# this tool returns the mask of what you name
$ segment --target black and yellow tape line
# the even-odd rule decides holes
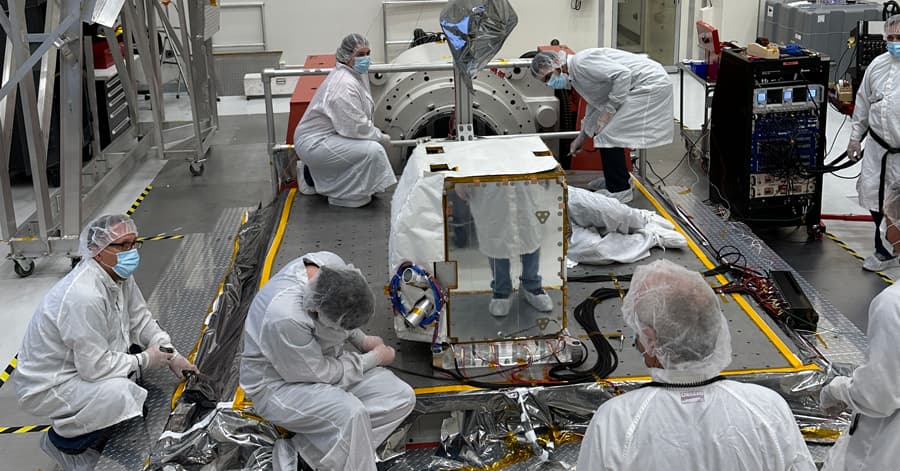
[[[826,231],[825,234],[826,237],[834,242],[840,247],[846,251],[852,256],[860,261],[864,261],[865,257],[860,254],[846,244],[831,233]],[[894,280],[889,276],[882,272],[875,272],[885,283],[889,284],[893,284]]]
[[[0,387],[2,387],[8,380],[10,376],[17,367],[17,353],[14,357],[2,372],[0,372]]]
[[[136,240],[141,241],[151,241],[168,240],[172,240],[183,239],[185,236],[182,234],[174,234],[172,235],[161,234],[153,236],[140,237]]]
[[[29,425],[27,426],[14,426],[8,427],[0,426],[0,434],[18,434],[40,432],[48,432],[52,425]]]
[[[148,185],[140,195],[131,206],[129,210],[126,213],[127,216],[132,216],[133,214],[153,188],[153,185]]]

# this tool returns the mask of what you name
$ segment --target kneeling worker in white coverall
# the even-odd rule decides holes
[[[296,469],[296,453],[316,470],[333,470],[376,471],[376,449],[411,412],[415,404],[415,396],[411,387],[382,366],[393,362],[395,350],[385,345],[380,337],[366,335],[359,329],[373,316],[374,296],[361,272],[331,252],[318,252],[304,255],[285,266],[259,292],[252,303],[245,323],[244,344],[240,368],[240,385],[253,402],[255,411],[270,422],[295,433],[294,437],[276,442],[274,469]],[[343,351],[347,340],[363,353]]]
[[[148,391],[134,382],[149,368],[169,367],[180,379],[184,370],[197,371],[195,367],[175,350],[168,335],[153,318],[132,275],[139,263],[137,231],[134,221],[124,215],[106,215],[88,224],[81,234],[81,262],[49,291],[37,308],[29,324],[19,352],[15,383],[20,406],[30,414],[50,417],[52,428],[42,437],[41,448],[67,471],[86,471],[94,469],[114,425],[141,414]],[[129,353],[133,344],[145,349],[137,354]]]
[[[718,297],[700,275],[666,260],[658,260],[635,270],[627,295],[623,298],[622,311],[625,323],[637,333],[636,343],[653,380],[644,387],[610,399],[597,410],[584,436],[577,465],[577,470],[641,470],[674,469],[715,471],[723,470],[814,471],[816,467],[788,405],[776,392],[761,386],[727,380],[718,374],[731,362],[731,341],[727,321],[722,312]]]

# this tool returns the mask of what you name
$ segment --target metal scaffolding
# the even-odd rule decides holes
[[[210,140],[218,126],[212,58],[212,34],[218,30],[218,9],[207,2],[176,1],[181,33],[176,33],[158,0],[126,0],[117,19],[125,33],[125,55],[118,45],[113,28],[102,27],[128,103],[132,130],[117,138],[125,145],[111,146],[125,151],[100,149],[92,41],[83,37],[82,20],[92,18],[96,2],[79,0],[47,0],[43,31],[29,31],[26,22],[26,0],[9,0],[9,11],[0,11],[0,27],[6,35],[0,93],[0,241],[7,242],[16,273],[24,277],[33,273],[35,258],[59,255],[78,260],[78,239],[83,220],[99,208],[122,181],[149,153],[157,158],[182,158],[188,160],[193,175],[202,173]],[[192,118],[191,123],[170,125],[165,120],[159,59],[157,17],[172,44],[186,80],[191,102]],[[9,168],[16,113],[21,113],[36,212],[21,222],[17,220]],[[59,75],[59,188],[50,187],[48,180],[48,144],[51,133],[55,79]],[[153,122],[139,123],[136,78],[141,69],[147,80]],[[84,105],[91,114],[92,160],[82,165]],[[190,131],[187,136],[171,137],[182,128]]]

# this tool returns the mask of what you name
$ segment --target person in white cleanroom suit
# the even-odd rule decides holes
[[[617,199],[576,187],[568,186],[567,211],[572,232],[569,242],[567,257],[571,262],[600,265],[619,263],[633,263],[649,256],[651,247],[684,249],[688,246],[686,238],[680,233],[676,231],[670,222],[653,211],[634,208],[622,203]]]
[[[52,429],[42,437],[41,448],[66,470],[92,470],[99,458],[113,425],[140,415],[148,392],[135,383],[148,368],[168,367],[179,378],[185,370],[197,371],[195,367],[172,346],[170,337],[153,318],[132,275],[139,263],[137,231],[134,221],[123,215],[105,215],[89,223],[82,232],[80,241],[82,261],[50,290],[38,306],[28,326],[19,351],[15,382],[19,405],[25,412],[50,418]],[[136,354],[129,353],[133,343],[144,350]]]
[[[337,64],[319,87],[294,133],[294,147],[299,157],[298,172],[299,189],[306,194],[320,194],[328,197],[329,203],[336,206],[359,207],[369,203],[373,194],[384,191],[396,182],[385,148],[390,144],[390,136],[379,130],[373,123],[374,105],[369,86],[368,73],[370,48],[368,40],[358,34],[350,34],[344,38],[336,53]]]
[[[858,160],[863,157],[861,140],[864,133],[868,128],[868,135],[865,140],[865,150],[860,177],[857,182],[859,204],[871,212],[875,226],[875,252],[864,260],[864,270],[879,271],[899,265],[897,256],[880,243],[883,235],[879,232],[882,216],[880,200],[884,189],[893,182],[900,180],[900,15],[894,15],[885,22],[884,30],[888,51],[876,57],[866,69],[860,88],[857,93],[847,154],[851,160]]]
[[[900,333],[900,285],[894,283],[875,297],[869,306],[867,336],[869,343],[864,364],[855,369],[851,376],[838,376],[824,387],[820,394],[820,404],[825,411],[833,415],[849,406],[854,414],[850,430],[841,437],[830,452],[823,469],[832,471],[896,469],[900,460],[900,451],[897,446],[900,435],[900,348],[897,343]],[[884,239],[883,243],[894,255],[900,247],[900,182],[894,182],[886,191],[884,205],[884,220],[880,229]]]
[[[575,89],[587,103],[587,111],[581,123],[579,136],[571,143],[570,152],[574,154],[580,150],[587,138],[592,138],[601,155],[605,180],[605,189],[598,190],[625,203],[632,200],[632,191],[626,166],[624,148],[647,149],[669,144],[673,141],[674,128],[673,117],[673,91],[667,72],[660,64],[647,57],[612,48],[591,48],[567,57],[566,53],[540,52],[532,59],[531,70],[533,76],[555,89]]]
[[[379,337],[366,335],[359,328],[372,317],[374,309],[374,296],[361,272],[331,252],[318,252],[304,255],[285,266],[259,291],[252,303],[245,323],[244,346],[240,366],[240,384],[253,403],[255,412],[275,424],[295,433],[294,438],[276,441],[275,470],[296,469],[296,463],[289,460],[298,454],[315,469],[374,471],[376,467],[375,449],[411,412],[415,404],[415,396],[411,387],[386,369],[377,366],[392,363],[396,352]],[[344,345],[347,340],[363,353],[344,351]]]
[[[679,468],[693,470],[816,470],[815,465],[787,403],[775,392],[762,386],[726,380],[718,374],[731,362],[731,337],[718,298],[702,276],[666,260],[659,260],[636,268],[627,295],[623,298],[622,312],[625,323],[637,333],[636,344],[653,379],[647,386],[610,399],[597,410],[584,436],[577,464],[579,470],[642,470]]]

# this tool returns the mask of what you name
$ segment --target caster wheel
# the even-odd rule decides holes
[[[22,265],[25,262],[21,262],[16,260],[14,262],[14,270],[16,274],[20,277],[24,278],[29,276],[33,273],[35,266],[34,261],[28,259],[27,264]]]
[[[827,230],[826,226],[820,222],[819,224],[813,225],[807,227],[807,232],[808,240],[822,240]]]
[[[74,257],[72,258],[71,259],[71,268],[74,269],[80,261],[81,261],[82,257]]]
[[[201,161],[201,163],[191,163],[189,167],[190,172],[192,176],[198,176],[202,175],[205,169],[204,165]]]

